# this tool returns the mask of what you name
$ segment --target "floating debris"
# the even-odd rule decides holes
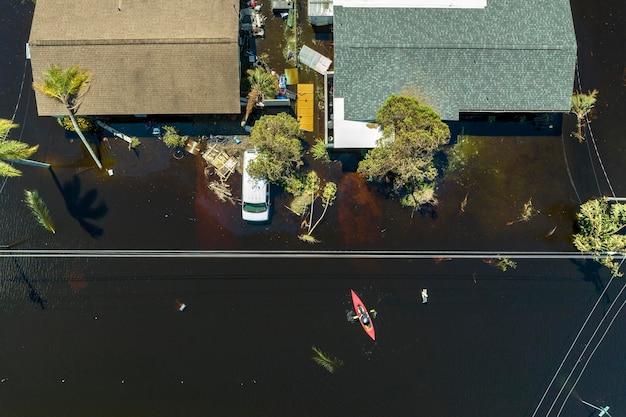
[[[231,191],[229,190],[230,186],[223,182],[212,181],[208,184],[208,188],[223,202],[228,201],[234,202],[233,200]]]
[[[499,257],[496,259],[493,258],[483,259],[483,263],[484,262],[492,266],[501,269],[504,273],[509,268],[516,269],[517,265],[517,263],[508,258],[504,257]]]
[[[509,226],[519,222],[525,221],[529,221],[533,216],[538,215],[540,211],[534,208],[532,204],[532,198],[530,198],[524,205],[519,218],[515,220],[506,222],[506,225]]]
[[[209,166],[213,167],[215,173],[219,176],[222,181],[227,181],[230,176],[235,170],[238,163],[238,158],[231,156],[219,147],[218,144],[214,144],[206,150],[202,155],[202,156]]]
[[[312,357],[312,360],[321,366],[325,369],[330,373],[334,373],[339,367],[343,365],[343,361],[337,358],[332,355],[322,352],[321,350],[314,346],[312,346],[312,349],[315,353],[317,355]]]
[[[32,212],[41,226],[42,226],[47,230],[56,234],[54,225],[47,206],[36,190],[24,190],[25,202]]]
[[[187,307],[187,305],[186,304],[182,302],[177,299],[176,301],[176,305],[177,309],[179,312],[183,312]]]
[[[468,199],[469,192],[468,194],[467,192],[466,194],[460,205],[460,210],[463,214],[465,211],[465,209],[467,205]]]
[[[449,257],[444,257],[446,258],[433,258],[433,262],[437,264],[438,264],[445,261],[450,261],[453,259]]]

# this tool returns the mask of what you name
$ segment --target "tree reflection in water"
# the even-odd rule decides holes
[[[368,243],[376,242],[380,237],[379,226],[382,221],[382,211],[371,191],[368,188],[364,178],[360,175],[356,173],[346,173],[338,187],[338,194],[337,203],[339,223],[341,235],[345,243],[349,244]]]

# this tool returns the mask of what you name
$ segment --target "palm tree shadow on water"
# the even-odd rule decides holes
[[[81,182],[79,177],[74,175],[71,180],[66,182],[62,185],[53,170],[50,170],[52,174],[54,181],[63,197],[67,208],[71,216],[75,218],[83,229],[93,238],[98,238],[102,236],[103,232],[102,228],[93,223],[93,220],[97,220],[102,218],[107,214],[108,210],[107,206],[102,201],[96,205],[98,194],[96,189],[89,190],[81,196]]]
[[[13,260],[18,271],[18,273],[15,278],[16,281],[25,283],[29,290],[29,299],[34,303],[39,305],[43,311],[46,307],[47,301],[41,294],[37,288],[33,285],[31,281],[27,276],[23,268],[19,262],[14,258]]]

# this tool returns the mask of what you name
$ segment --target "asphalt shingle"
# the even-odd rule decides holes
[[[65,68],[74,64],[91,72],[93,77],[89,92],[78,110],[78,114],[89,115],[167,114],[211,114],[240,112],[239,87],[238,0],[180,0],[173,2],[154,0],[123,2],[121,12],[117,7],[120,2],[93,0],[48,0],[37,2],[29,41],[33,76],[36,81],[41,80],[43,71],[53,64]],[[59,104],[36,91],[38,115],[63,115],[66,110]]]
[[[346,120],[374,120],[377,111],[389,95],[407,92],[417,95],[438,111],[444,120],[457,120],[460,111],[507,111],[512,112],[535,111],[569,111],[576,61],[576,39],[568,0],[488,0],[486,9],[402,9],[358,8],[334,6],[334,45],[335,96],[345,98]]]

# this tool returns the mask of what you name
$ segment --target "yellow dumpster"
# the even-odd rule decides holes
[[[307,131],[313,131],[314,129],[313,121],[314,117],[314,84],[298,84],[297,89],[297,117],[301,129]]]

